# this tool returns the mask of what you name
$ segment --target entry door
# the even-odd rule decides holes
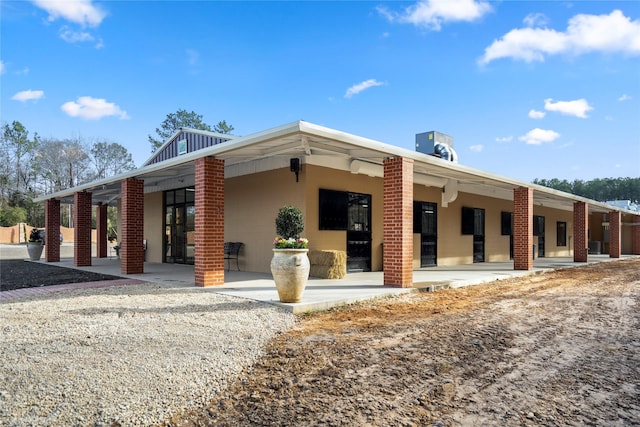
[[[186,263],[185,219],[186,210],[184,205],[172,206],[167,206],[165,219],[166,223],[165,228],[165,243],[167,244],[166,253],[166,262],[173,263]]]
[[[474,211],[474,222],[473,245],[473,263],[485,262],[485,209],[476,208]]]
[[[419,233],[421,242],[420,259],[421,259],[420,266],[423,267],[437,266],[437,204],[429,202],[414,202],[414,233]]]
[[[347,271],[352,272],[367,271],[371,271],[371,196],[366,194],[348,193],[347,251]]]
[[[545,257],[545,216],[534,216],[534,233],[538,238],[537,253],[537,257]]]
[[[179,190],[172,190],[165,193],[165,262],[169,263],[194,264],[194,246],[195,210],[192,189],[181,189]]]

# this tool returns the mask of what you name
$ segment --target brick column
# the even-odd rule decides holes
[[[514,270],[531,270],[533,267],[533,189],[524,187],[514,188],[514,231],[513,242],[514,264]]]
[[[96,208],[96,222],[97,240],[96,244],[97,248],[97,258],[107,258],[107,205],[99,203]]]
[[[574,262],[587,262],[588,250],[588,204],[584,202],[574,202],[573,219],[574,247]]]
[[[609,254],[610,258],[620,258],[621,254],[622,241],[621,238],[621,211],[611,211],[609,214],[609,237],[610,235]]]
[[[632,244],[632,255],[640,255],[640,215],[634,215],[632,218],[631,234]]]
[[[76,192],[74,195],[74,210],[75,214],[74,229],[74,266],[91,266],[92,242],[91,244],[92,222],[92,193],[88,192]]]
[[[47,199],[45,203],[45,227],[46,231],[45,240],[46,243],[45,248],[45,258],[46,262],[60,262],[60,201],[55,199]]]
[[[384,250],[383,257],[384,285],[395,287],[413,287],[413,281],[413,160],[398,157],[384,159],[383,222],[383,234]]]
[[[207,157],[197,159],[195,165],[195,285],[201,287],[224,285],[224,160]]]
[[[144,267],[144,249],[143,244],[144,236],[144,181],[133,178],[128,178],[121,182],[122,201],[121,202],[121,241],[120,239],[121,269],[122,273],[127,274],[139,274],[143,273]]]

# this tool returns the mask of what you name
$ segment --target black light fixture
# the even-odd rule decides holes
[[[291,158],[290,161],[290,168],[291,172],[294,172],[296,176],[296,181],[297,183],[299,179],[300,163],[300,159],[298,158]]]

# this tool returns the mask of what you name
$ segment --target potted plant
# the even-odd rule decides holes
[[[29,238],[27,244],[27,249],[30,260],[36,261],[40,260],[44,246],[43,242],[42,235],[37,228],[33,228],[30,233]]]
[[[281,302],[290,303],[300,302],[309,276],[310,266],[308,255],[308,240],[299,236],[304,229],[304,220],[302,212],[295,206],[284,206],[279,209],[275,222],[277,236],[274,241],[273,256],[271,263],[271,270]]]

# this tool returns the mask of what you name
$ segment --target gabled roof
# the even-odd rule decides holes
[[[195,151],[237,138],[232,135],[189,128],[181,127],[166,141],[161,145],[143,165],[143,166],[167,160],[189,152]]]
[[[299,157],[304,164],[311,164],[375,176],[382,176],[383,159],[390,157],[402,157],[414,160],[414,181],[419,184],[443,188],[449,183],[455,183],[459,191],[506,200],[513,200],[513,189],[520,187],[534,188],[534,205],[543,206],[572,211],[574,202],[580,201],[588,203],[590,212],[606,212],[617,210],[630,214],[634,212],[538,185],[501,176],[388,144],[303,121],[299,121],[241,137],[234,137],[224,142],[154,163],[147,162],[138,169],[115,176],[37,198],[36,202],[55,197],[65,203],[72,203],[74,193],[80,191],[92,191],[94,203],[112,203],[120,196],[120,182],[124,179],[133,177],[144,180],[145,193],[194,185],[194,160],[203,157],[213,157],[225,160],[225,178],[255,173],[289,166],[289,158]],[[179,137],[181,133],[177,132],[164,146]],[[185,132],[205,133],[190,129]]]

